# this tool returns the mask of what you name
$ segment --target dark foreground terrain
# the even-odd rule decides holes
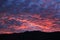
[[[9,34],[0,35],[0,39],[3,40],[59,40],[60,38],[60,33],[56,32],[52,33],[45,33],[37,31],[32,32],[34,31],[30,32],[20,33],[15,34],[17,33],[13,34],[7,35]]]

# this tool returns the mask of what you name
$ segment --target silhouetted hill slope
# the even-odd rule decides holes
[[[0,39],[9,40],[56,40],[54,39],[58,40],[60,37],[60,33],[56,32],[52,33],[45,33],[37,31],[32,32],[34,31],[30,32],[20,33],[11,34],[8,34],[0,35]]]

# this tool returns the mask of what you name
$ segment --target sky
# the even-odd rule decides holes
[[[12,33],[16,33],[28,31],[36,31],[36,30],[45,32],[49,32],[60,31],[60,0],[0,0],[0,34],[8,33],[6,34]]]

